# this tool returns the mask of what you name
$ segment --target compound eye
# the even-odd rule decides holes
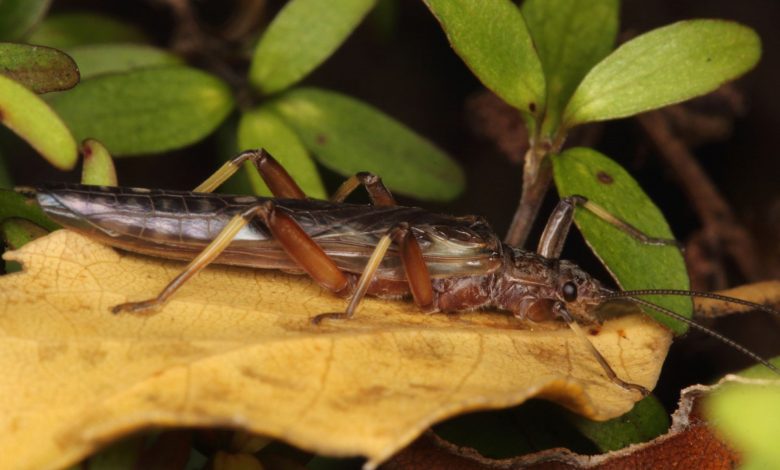
[[[563,284],[562,289],[562,296],[566,302],[572,302],[576,300],[578,295],[577,291],[577,287],[575,283],[570,281]]]

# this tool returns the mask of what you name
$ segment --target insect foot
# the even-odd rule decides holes
[[[154,299],[138,302],[130,302],[117,305],[111,308],[111,312],[114,314],[125,312],[136,314],[152,314],[157,312],[162,305],[160,302]]]
[[[329,313],[325,313],[319,314],[311,318],[311,323],[315,325],[320,325],[323,320],[345,320],[351,318],[351,316],[345,312],[333,312]]]

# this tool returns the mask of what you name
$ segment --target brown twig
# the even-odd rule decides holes
[[[552,181],[552,168],[546,152],[534,152],[533,146],[526,155],[524,163],[523,176],[523,183],[521,197],[508,232],[505,238],[505,242],[512,246],[520,247],[524,246],[542,203]]]
[[[249,107],[252,101],[252,93],[247,82],[246,74],[235,67],[233,63],[237,61],[246,63],[249,58],[243,56],[242,42],[248,41],[253,27],[259,23],[265,4],[265,0],[244,0],[242,7],[247,11],[237,12],[226,27],[230,28],[235,27],[235,31],[217,31],[217,35],[212,34],[203,27],[189,0],[152,0],[156,3],[171,10],[174,20],[170,43],[171,50],[217,75],[230,84],[235,92],[237,102],[242,107]]]
[[[728,254],[744,277],[749,280],[760,279],[763,273],[753,240],[745,228],[740,224],[735,215],[689,150],[673,133],[661,112],[656,111],[638,115],[638,120],[643,129],[658,148],[661,156],[672,169],[682,188],[693,205],[704,226],[704,235],[713,252],[723,251]]]
[[[530,148],[528,131],[518,110],[509,105],[488,89],[471,96],[466,103],[467,125],[476,136],[493,142],[499,151],[511,162],[517,164],[523,163],[523,188],[521,197],[505,240],[509,244],[520,247],[524,246],[542,203],[552,181],[551,165],[547,157],[552,153],[559,151],[563,141],[562,137],[554,143],[538,142],[536,148]],[[593,146],[600,138],[603,128],[599,123],[574,129],[572,133],[566,137],[567,142],[577,145]]]

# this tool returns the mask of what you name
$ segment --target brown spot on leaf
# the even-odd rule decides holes
[[[604,184],[611,184],[614,182],[614,178],[610,175],[607,173],[603,171],[599,171],[596,175],[599,182],[603,183]]]
[[[537,108],[536,103],[532,102],[530,102],[529,105],[529,110],[533,113],[535,113]]]
[[[624,339],[627,338],[627,335],[624,329],[617,329],[616,332],[619,337]]]
[[[82,153],[84,157],[84,159],[88,159],[92,156],[93,152],[92,146],[88,143],[85,142],[82,147]]]
[[[68,352],[69,347],[68,343],[48,343],[41,342],[38,346],[38,358],[40,362],[46,362],[51,361]]]
[[[323,145],[327,143],[328,139],[326,135],[324,134],[318,134],[316,137],[316,143],[319,145]]]
[[[597,336],[600,332],[600,328],[596,326],[593,326],[588,330],[589,334],[593,336]]]
[[[93,367],[99,364],[105,359],[107,355],[107,351],[98,346],[84,345],[78,349],[79,359],[90,366]]]

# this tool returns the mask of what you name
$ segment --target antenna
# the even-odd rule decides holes
[[[776,315],[780,315],[780,311],[774,309],[768,306],[740,299],[707,292],[667,289],[644,289],[640,290],[619,291],[607,294],[603,297],[606,299],[619,298],[627,298],[642,295],[671,295],[706,298],[731,303],[742,305]]]
[[[780,376],[780,370],[768,361],[754,353],[738,343],[704,326],[669,309],[660,306],[646,300],[633,297],[633,295],[684,295],[702,297],[706,297],[746,305],[753,307],[764,307],[760,310],[768,311],[776,314],[780,313],[768,307],[738,299],[706,293],[674,290],[654,289],[650,290],[621,291],[604,295],[603,299],[624,299],[650,308],[701,331],[739,351],[773,371]]]

